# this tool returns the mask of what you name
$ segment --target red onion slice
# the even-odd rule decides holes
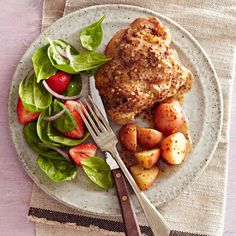
[[[44,143],[39,143],[40,146],[46,147],[56,151],[57,152],[70,162],[72,162],[72,161],[69,156],[65,151],[61,149],[56,147],[52,147]]]
[[[56,114],[52,116],[48,116],[44,117],[44,120],[49,121],[53,121],[57,119],[64,114],[66,110],[64,108],[63,110]]]
[[[61,56],[67,59],[69,59],[70,62],[74,61],[73,60],[73,58],[70,52],[70,46],[68,45],[65,50],[62,49],[58,46],[56,46],[56,49]]]
[[[66,51],[65,51],[61,48],[58,46],[56,46],[56,49],[57,51],[62,57],[67,58]]]
[[[62,100],[75,100],[80,98],[81,97],[80,95],[72,96],[64,96],[57,93],[50,88],[45,80],[42,81],[44,82],[42,82],[46,90],[55,97]]]

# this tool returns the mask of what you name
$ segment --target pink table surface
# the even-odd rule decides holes
[[[20,58],[26,49],[28,44],[38,35],[40,31],[42,8],[42,1],[38,0],[23,0],[19,1],[11,0],[0,0],[1,11],[0,18],[0,98],[0,108],[2,112],[0,114],[0,154],[1,152],[0,162],[0,235],[7,236],[30,236],[35,235],[35,228],[34,223],[30,222],[26,218],[29,206],[32,186],[32,182],[23,169],[18,159],[13,145],[11,139],[8,126],[7,113],[7,108],[8,94],[12,77],[18,62]],[[231,111],[232,111],[230,141],[229,164],[228,186],[226,206],[226,211],[224,236],[236,235],[236,170],[236,133],[232,131],[236,130],[236,95],[234,92],[233,97]],[[236,91],[236,83],[234,83],[234,91]]]

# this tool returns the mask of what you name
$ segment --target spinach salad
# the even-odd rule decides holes
[[[24,137],[28,145],[38,156],[36,161],[39,167],[52,181],[57,182],[76,179],[77,173],[77,168],[82,167],[89,179],[102,188],[107,189],[112,187],[112,181],[110,168],[102,158],[96,156],[97,147],[92,143],[85,142],[90,135],[86,129],[82,119],[77,110],[79,105],[82,111],[87,109],[85,105],[82,105],[76,101],[80,98],[80,94],[82,87],[81,72],[94,73],[93,71],[111,59],[102,53],[95,51],[101,43],[103,35],[102,23],[106,16],[103,16],[100,20],[84,28],[80,33],[79,39],[84,50],[80,52],[77,49],[64,39],[52,39],[47,36],[48,44],[36,50],[32,57],[33,68],[21,82],[19,88],[19,97],[17,105],[17,113],[19,122],[24,125],[23,130]]]

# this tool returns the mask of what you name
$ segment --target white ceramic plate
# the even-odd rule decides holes
[[[152,15],[157,16],[162,22],[172,30],[172,43],[179,53],[180,58],[184,65],[190,69],[194,75],[194,82],[192,90],[188,93],[184,107],[190,126],[190,131],[193,141],[193,150],[184,163],[178,166],[165,166],[164,162],[161,165],[161,172],[155,185],[145,192],[148,197],[155,206],[157,206],[177,196],[190,183],[200,174],[209,162],[215,150],[220,133],[222,117],[222,102],[220,89],[216,73],[210,61],[205,52],[196,40],[184,29],[172,20],[153,11],[139,7],[120,5],[103,5],[101,6],[94,6],[80,10],[60,19],[42,33],[30,46],[20,61],[13,78],[9,98],[9,121],[14,144],[19,157],[25,169],[29,175],[39,187],[54,198],[67,205],[77,209],[95,214],[118,215],[120,214],[119,206],[115,190],[105,191],[94,185],[85,175],[81,169],[79,169],[77,178],[72,181],[67,181],[59,183],[54,183],[41,172],[36,163],[37,156],[27,145],[23,137],[22,126],[17,122],[16,107],[18,95],[18,87],[20,82],[32,68],[31,57],[35,50],[47,43],[44,36],[48,36],[53,39],[62,38],[68,40],[71,44],[80,49],[79,38],[79,33],[82,28],[91,23],[98,20],[102,15],[107,15],[103,25],[104,33],[103,41],[98,50],[103,51],[106,45],[113,35],[117,31],[128,26],[130,22],[139,17],[146,17]],[[135,207],[138,212],[140,208],[135,199]],[[86,81],[83,81],[84,85],[84,89],[83,93],[86,93]]]

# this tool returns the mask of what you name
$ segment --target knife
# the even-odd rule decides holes
[[[126,233],[127,236],[140,236],[141,234],[140,228],[138,222],[130,196],[125,178],[121,170],[113,157],[107,152],[105,152],[105,155],[106,161],[110,168],[113,176],[119,201],[120,204],[123,221],[125,225]],[[95,83],[95,79],[94,77],[90,77],[89,79],[88,77],[89,85],[89,92],[91,96],[100,110],[103,115],[106,119],[108,121],[107,115],[101,98],[97,89],[96,88]]]

